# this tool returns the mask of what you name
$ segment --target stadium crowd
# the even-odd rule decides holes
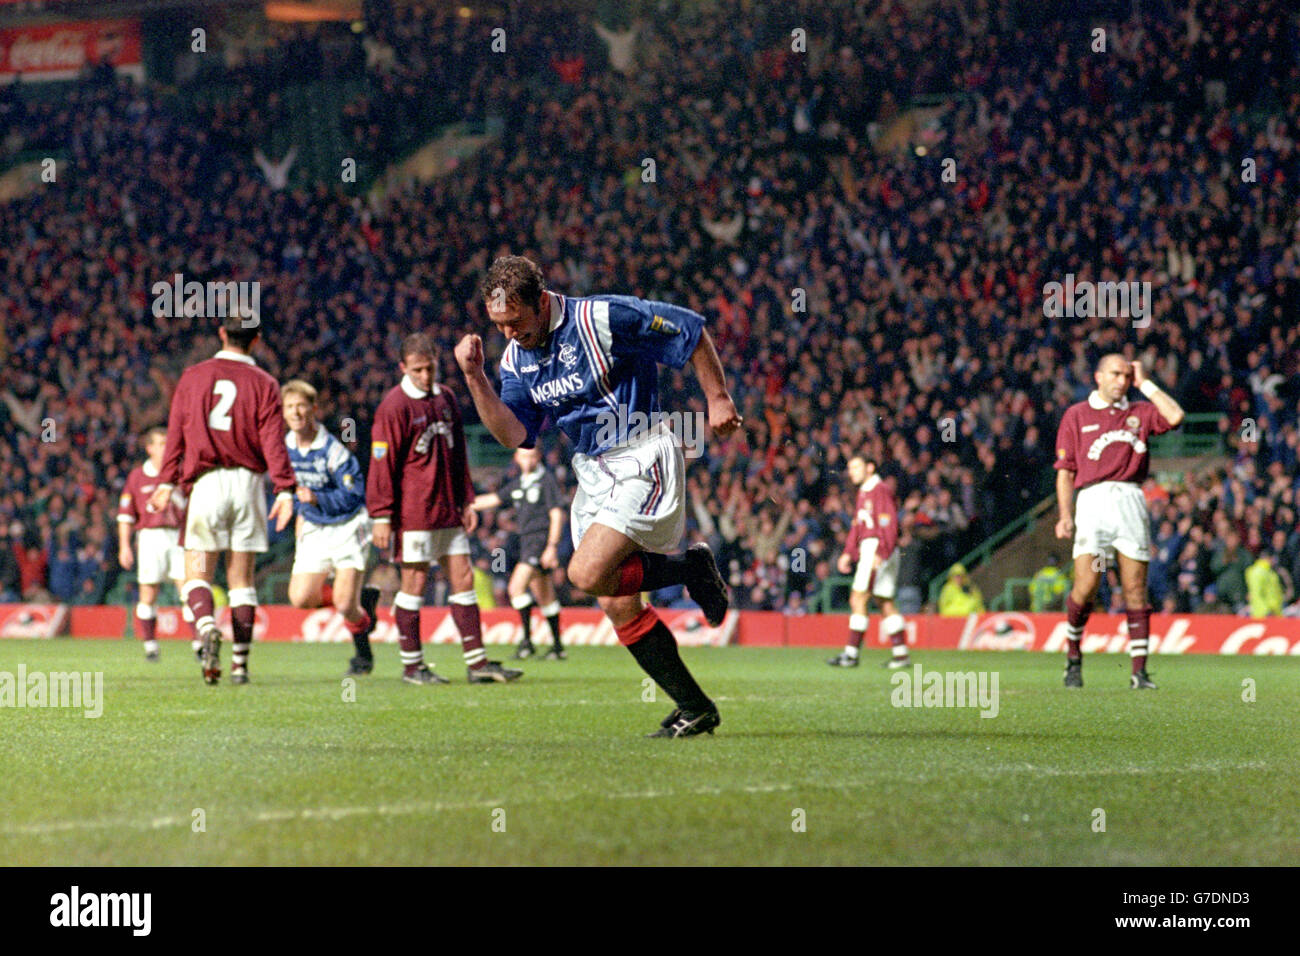
[[[1051,490],[1054,429],[1065,406],[1087,396],[1098,355],[1127,349],[1191,412],[1216,412],[1236,455],[1230,474],[1151,495],[1160,554],[1151,571],[1157,606],[1237,610],[1247,602],[1237,576],[1265,552],[1296,581],[1300,316],[1300,44],[1281,0],[1176,12],[1162,5],[1105,4],[1057,22],[1024,22],[1025,6],[990,0],[943,2],[923,12],[892,3],[766,10],[732,0],[705,8],[665,3],[634,24],[595,25],[557,8],[512,25],[505,54],[488,53],[493,23],[390,11],[374,21],[367,60],[369,92],[347,107],[357,145],[382,158],[401,134],[402,117],[435,99],[448,118],[507,117],[503,136],[448,175],[368,203],[330,187],[272,189],[249,154],[258,124],[274,120],[272,95],[252,82],[220,109],[191,114],[165,106],[159,91],[94,74],[54,104],[29,104],[16,86],[0,92],[0,136],[67,156],[57,182],[0,205],[0,310],[4,314],[0,431],[0,520],[15,560],[0,559],[0,591],[98,602],[117,575],[112,508],[145,426],[163,420],[177,372],[216,348],[205,319],[155,317],[152,284],[172,278],[259,281],[266,345],[258,359],[273,375],[311,380],[336,434],[350,420],[363,458],[370,413],[398,377],[394,347],[403,332],[424,327],[443,345],[442,379],[458,382],[450,346],[485,323],[473,289],[491,258],[508,250],[537,257],[554,288],[573,294],[624,292],[681,303],[707,316],[747,429],[708,448],[688,469],[688,536],[714,545],[741,607],[802,612],[833,571],[853,503],[843,464],[857,450],[876,457],[902,508],[900,609],[919,610],[928,580]],[[1151,282],[1150,322],[1105,317],[1045,319],[1042,285],[1067,277]],[[663,407],[705,411],[690,372],[662,375]],[[510,516],[484,515],[480,553],[509,544]],[[1106,52],[1092,50],[1094,20],[1112,14]],[[563,450],[551,441],[546,461],[571,488]],[[912,121],[903,149],[877,149]],[[792,51],[792,29],[806,30],[806,52]],[[919,97],[933,108],[902,115]]]

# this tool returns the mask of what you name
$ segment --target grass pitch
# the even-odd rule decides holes
[[[1127,690],[1127,657],[1089,657],[1082,692],[1061,687],[1061,658],[1037,653],[917,653],[924,670],[997,671],[1000,712],[984,719],[977,709],[892,707],[890,675],[876,666],[884,651],[872,651],[858,670],[829,669],[826,649],[686,649],[683,655],[723,713],[716,737],[645,740],[672,703],[643,701],[642,674],[622,648],[574,648],[567,662],[524,661],[525,677],[514,685],[469,686],[456,647],[425,649],[453,684],[429,688],[401,684],[395,648],[379,646],[377,673],[357,680],[355,702],[345,702],[342,678],[348,647],[272,644],[254,646],[249,686],[230,686],[227,644],[222,685],[205,687],[186,644],[165,643],[161,664],[147,664],[135,641],[0,641],[0,671],[103,671],[104,711],[97,720],[73,710],[0,708],[0,859],[9,864],[278,864],[1099,864],[1292,864],[1300,855],[1300,658],[1192,656],[1152,659],[1158,692]],[[1254,680],[1256,701],[1242,700],[1246,678]]]

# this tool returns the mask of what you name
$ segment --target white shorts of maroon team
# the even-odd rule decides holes
[[[167,580],[177,581],[184,580],[184,556],[179,544],[179,528],[154,527],[142,529],[138,532],[136,551],[137,569],[137,582],[142,585],[158,585]]]
[[[1151,551],[1149,517],[1145,497],[1139,485],[1131,482],[1103,481],[1083,489],[1076,496],[1073,556],[1088,555],[1104,555],[1107,560],[1113,560],[1116,551],[1134,560],[1149,562]]]
[[[679,441],[665,425],[660,425],[641,437],[598,456],[575,454],[572,463],[579,486],[571,506],[571,538],[575,549],[592,524],[599,523],[625,535],[645,550],[654,553],[672,553],[680,544],[685,528],[685,463]]]
[[[852,590],[856,592],[866,592],[870,589],[873,595],[884,600],[893,600],[896,594],[896,585],[899,563],[899,557],[897,548],[881,565],[873,574],[873,563],[880,541],[875,538],[865,538],[860,543],[860,556],[852,584]]]
[[[215,469],[205,473],[195,482],[190,498],[186,521],[184,544],[187,550],[214,551],[263,552],[267,550],[267,511],[264,476],[247,469],[235,467]]]
[[[448,555],[470,555],[470,545],[468,537],[462,527],[454,526],[449,528],[430,530],[403,530],[399,532],[398,550],[402,563],[425,564],[439,560]]]
[[[371,539],[371,520],[363,507],[355,516],[337,524],[319,524],[306,520],[302,521],[302,531],[296,541],[292,574],[318,574],[349,568],[365,571]]]

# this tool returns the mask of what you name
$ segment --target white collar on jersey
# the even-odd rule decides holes
[[[408,375],[404,375],[401,381],[400,386],[403,392],[412,399],[423,399],[431,393],[419,389],[412,381]],[[432,388],[432,394],[436,395],[440,393],[440,386],[435,381]]]
[[[880,475],[877,473],[872,475],[860,485],[860,490],[869,492],[875,488],[880,483],[881,479]]]
[[[151,460],[146,459],[142,467],[142,470],[145,476],[152,478],[158,477],[160,473],[158,469],[154,468]]]
[[[550,298],[550,317],[548,329],[549,332],[554,332],[564,320],[564,296],[557,293],[547,291],[547,294]]]
[[[1122,410],[1126,410],[1130,406],[1126,395],[1112,406],[1104,401],[1099,391],[1095,390],[1089,395],[1088,402],[1091,407],[1096,410],[1105,410],[1112,407]]]
[[[219,359],[223,359],[243,362],[253,366],[257,364],[251,356],[224,349],[217,351],[214,357]]]
[[[520,474],[520,484],[521,488],[528,488],[540,481],[543,474],[543,467],[539,467],[530,472]]]
[[[306,450],[308,451],[324,449],[328,436],[328,432],[321,423],[317,422],[315,435]],[[291,430],[286,434],[286,445],[291,449],[299,450],[295,432]]]

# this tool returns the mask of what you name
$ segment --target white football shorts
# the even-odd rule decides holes
[[[1073,556],[1100,555],[1112,562],[1116,551],[1134,560],[1149,563],[1151,552],[1149,517],[1145,497],[1140,486],[1132,482],[1104,481],[1080,490],[1076,497]]]
[[[685,461],[679,441],[666,424],[661,424],[643,436],[597,456],[575,454],[572,463],[579,486],[571,506],[571,536],[575,549],[593,522],[603,524],[625,535],[646,551],[664,554],[673,552],[680,543],[685,530]]]
[[[351,518],[337,524],[323,525],[304,520],[302,534],[297,538],[291,574],[308,574],[323,573],[346,568],[365,571],[371,538],[371,523],[366,509],[362,508]]]
[[[185,546],[187,550],[212,552],[230,550],[241,552],[263,552],[267,550],[268,524],[264,476],[243,467],[214,469],[201,475],[193,486],[186,518]]]
[[[402,563],[427,564],[449,555],[470,555],[469,539],[461,525],[447,528],[431,530],[401,530],[400,535],[399,551]]]
[[[852,583],[852,591],[865,592],[870,589],[873,595],[884,600],[893,600],[896,594],[896,586],[899,563],[899,553],[897,547],[873,574],[873,563],[879,544],[879,538],[866,538],[859,542],[860,556]]]
[[[184,552],[179,546],[179,528],[154,527],[141,529],[138,533],[136,553],[138,583],[144,585],[160,585],[166,580],[184,581]]]

